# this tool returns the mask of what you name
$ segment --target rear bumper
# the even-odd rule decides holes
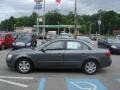
[[[102,68],[111,66],[112,64],[112,59],[108,59],[110,60],[102,60],[101,64],[100,62],[100,67]]]

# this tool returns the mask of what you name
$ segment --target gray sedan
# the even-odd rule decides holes
[[[13,51],[7,55],[6,60],[8,67],[17,69],[20,73],[28,73],[34,70],[35,69],[40,69],[44,68],[51,69],[74,69],[72,68],[78,69],[82,69],[85,73],[90,74],[94,74],[100,68],[107,67],[111,65],[112,61],[110,56],[110,52],[107,50],[103,49],[99,49],[95,47],[91,44],[86,42],[74,39],[57,39],[55,40],[49,41],[41,46],[34,49],[24,49]]]

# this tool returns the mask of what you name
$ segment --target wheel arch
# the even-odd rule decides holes
[[[90,58],[86,59],[82,64],[82,68],[84,66],[86,62],[91,61],[97,62],[95,63],[99,66],[97,67],[100,68],[100,64],[99,60],[98,60],[95,58]]]
[[[14,66],[16,69],[17,62],[21,60],[23,58],[27,59],[28,60],[32,63],[33,67],[34,70],[35,66],[32,60],[31,58],[30,60],[30,58],[26,56],[21,56],[23,57],[18,57],[15,62],[15,66]]]

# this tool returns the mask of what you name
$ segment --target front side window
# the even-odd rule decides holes
[[[64,42],[62,41],[58,41],[60,42],[54,42],[50,44],[45,48],[48,50],[63,50],[64,48]]]

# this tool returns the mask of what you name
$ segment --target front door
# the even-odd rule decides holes
[[[63,64],[63,60],[64,48],[64,41],[59,41],[51,43],[42,49],[46,50],[44,52],[40,51],[42,52],[39,56],[39,58],[38,63],[40,67],[49,68],[62,68]]]

